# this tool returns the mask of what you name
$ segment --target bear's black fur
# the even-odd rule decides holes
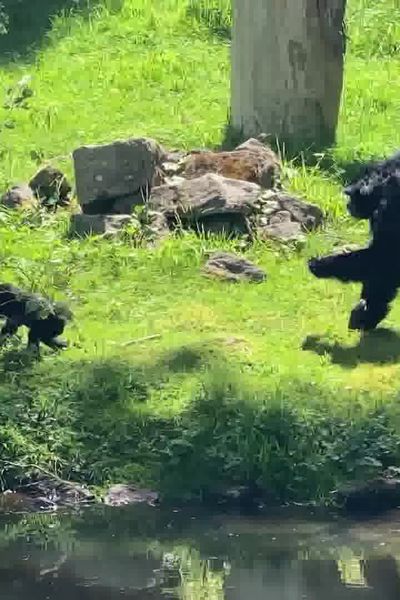
[[[60,303],[54,303],[38,295],[26,292],[10,284],[0,282],[0,317],[5,317],[6,321],[0,332],[0,343],[7,337],[15,334],[20,326],[25,325],[28,329],[28,347],[33,347],[39,352],[40,341],[53,349],[61,349],[66,347],[67,343],[57,337],[62,334],[67,323],[72,317],[71,312]]]
[[[334,278],[344,282],[358,282],[362,283],[361,299],[351,312],[348,328],[366,331],[374,329],[383,320],[390,310],[390,304],[394,299],[400,286],[400,151],[388,159],[370,166],[366,170],[362,178],[345,188],[344,193],[349,197],[348,212],[356,219],[369,219],[372,238],[368,246],[359,250],[334,254],[319,258],[313,258],[308,262],[310,271],[318,278]]]

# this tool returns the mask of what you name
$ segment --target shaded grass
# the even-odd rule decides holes
[[[2,7],[4,18],[4,33],[0,38],[0,62],[6,64],[11,60],[25,60],[34,59],[33,53],[45,45],[47,34],[51,31],[53,18],[59,14],[67,16],[78,12],[86,17],[90,16],[91,12],[98,4],[98,0],[2,0]],[[110,0],[108,7],[112,8],[112,4],[117,5],[119,0],[114,1]]]
[[[1,427],[4,460],[3,477],[12,478],[16,464],[47,464],[66,477],[93,483],[106,483],[119,478],[157,486],[165,497],[184,499],[193,496],[203,498],[230,485],[257,484],[276,501],[302,500],[306,498],[325,499],[333,488],[352,477],[368,477],[378,469],[396,463],[399,457],[398,410],[396,401],[377,404],[372,394],[360,395],[344,392],[338,402],[336,390],[330,390],[292,378],[281,378],[279,387],[271,385],[259,392],[244,384],[243,378],[228,372],[225,362],[203,374],[198,370],[190,386],[179,384],[185,369],[172,368],[168,360],[157,365],[146,363],[133,367],[132,363],[112,358],[75,363],[69,361],[53,365],[53,378],[46,376],[43,366],[16,376],[14,382],[20,389],[3,383],[2,414],[19,426],[7,424]],[[41,393],[32,396],[39,374],[42,381]],[[171,411],[174,395],[177,402],[175,410]],[[53,380],[57,371],[57,386]]]
[[[350,43],[337,147],[311,167],[298,162],[285,162],[285,182],[290,190],[322,206],[329,220],[325,229],[308,237],[304,249],[254,243],[245,254],[267,270],[267,281],[256,286],[209,281],[199,273],[207,251],[213,248],[240,250],[234,241],[196,239],[192,234],[168,241],[155,250],[141,248],[126,235],[113,242],[66,240],[68,214],[0,215],[0,262],[2,279],[69,301],[77,319],[67,331],[73,346],[59,357],[47,352],[42,364],[31,363],[17,339],[0,353],[0,439],[4,481],[10,482],[20,471],[10,463],[42,465],[71,477],[102,485],[112,479],[135,480],[158,486],[168,495],[207,494],[215,484],[256,482],[282,499],[324,498],[333,487],[356,474],[362,477],[398,461],[397,391],[400,383],[398,335],[393,333],[374,344],[347,332],[347,315],[359,292],[357,286],[317,281],[307,273],[306,259],[347,242],[364,242],[368,228],[345,218],[341,187],[359,161],[393,151],[400,120],[398,108],[400,63],[394,49],[399,37],[390,0],[376,4],[352,0],[348,16]],[[34,93],[26,108],[0,109],[0,186],[26,178],[46,159],[72,174],[69,152],[77,145],[136,135],[153,136],[169,147],[218,147],[223,135],[229,98],[229,15],[221,4],[210,16],[184,0],[127,0],[114,12],[101,3],[91,15],[77,14],[56,16],[45,39],[37,40],[37,53],[1,65],[0,74],[4,89],[29,72]],[[386,323],[393,327],[400,317],[396,304]],[[385,40],[381,33],[384,22],[389,30]]]

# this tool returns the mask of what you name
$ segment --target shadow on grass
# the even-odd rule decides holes
[[[99,365],[92,366],[71,390],[77,410],[75,416],[84,457],[83,471],[94,466],[94,481],[103,480],[118,473],[125,479],[142,476],[146,485],[154,484],[165,498],[182,501],[194,498],[210,501],[231,487],[244,486],[255,494],[260,490],[267,502],[306,501],[328,494],[341,481],[360,473],[368,477],[370,467],[361,465],[366,456],[374,458],[375,464],[395,464],[399,439],[389,409],[383,414],[371,403],[371,410],[364,418],[361,414],[349,424],[348,407],[355,400],[349,393],[338,399],[337,394],[299,381],[283,381],[279,390],[255,392],[231,372],[225,356],[214,356],[218,367],[209,364],[192,393],[189,401],[171,416],[164,410],[143,407],[143,399],[150,399],[155,388],[166,390],[157,396],[160,403],[173,404],[167,384],[172,372],[164,360],[141,370],[125,364],[116,367],[108,362],[101,367],[103,375],[99,376]],[[342,414],[335,408],[340,401],[348,408]],[[172,363],[174,372],[178,365]]]
[[[318,336],[308,336],[303,343],[303,350],[311,351],[322,356],[326,354],[330,356],[332,363],[339,364],[344,367],[349,368],[355,367],[359,364],[364,363],[389,364],[395,363],[400,360],[400,335],[391,329],[380,328],[361,337],[359,343],[349,347],[336,342],[332,343],[324,341],[322,337]]]
[[[42,44],[45,37],[52,25],[52,19],[62,11],[69,12],[73,10],[88,15],[95,6],[99,4],[99,0],[1,0],[8,18],[7,31],[6,35],[0,35],[0,62],[4,64],[12,60],[25,59]]]
[[[186,11],[186,16],[189,20],[192,19],[205,25],[211,34],[216,37],[225,40],[231,40],[231,23],[232,19],[231,12],[227,5],[226,7],[209,6],[207,2],[195,0],[191,0],[188,5]]]
[[[335,161],[328,158],[324,158],[324,166],[322,167],[321,155],[325,153],[329,156],[331,142],[326,142],[322,139],[309,148],[306,147],[303,140],[278,139],[272,135],[266,135],[263,131],[255,134],[251,137],[257,138],[269,147],[286,162],[290,162],[293,166],[298,167],[306,166],[310,168],[318,165],[324,169],[329,170],[335,175],[342,174],[343,168],[339,167]],[[231,151],[247,140],[249,136],[245,136],[241,130],[233,126],[230,115],[229,116],[223,128],[222,135],[222,141],[217,150],[222,151]]]
[[[201,367],[211,358],[215,351],[209,343],[200,343],[192,345],[188,345],[175,349],[168,350],[162,354],[156,364],[151,369],[158,373],[167,372],[175,373],[180,372],[189,372]],[[0,383],[6,374],[27,372],[38,363],[38,358],[36,353],[27,349],[25,341],[19,335],[9,340],[2,348],[0,345]],[[51,355],[56,356],[58,353],[41,345],[41,357],[46,356],[51,361]],[[102,363],[98,364],[100,374],[102,370]],[[115,361],[115,365],[119,364]]]
[[[175,372],[188,372],[199,368],[204,362],[207,353],[211,351],[211,349],[203,345],[199,345],[195,346],[186,346],[166,352],[160,359],[158,367],[164,370]]]
[[[380,409],[371,397],[371,409],[366,415],[357,414],[349,420],[349,406],[358,400],[351,392],[332,391],[289,378],[281,381],[279,387],[260,391],[248,386],[240,373],[234,373],[225,354],[217,348],[201,350],[195,345],[168,352],[155,361],[137,364],[119,358],[70,362],[66,358],[14,373],[10,379],[0,382],[0,443],[2,464],[32,463],[53,470],[56,464],[62,478],[99,485],[123,481],[156,488],[165,499],[181,501],[193,499],[210,500],[232,487],[244,486],[251,490],[260,490],[269,502],[302,501],[324,497],[341,482],[357,473],[368,477],[371,463],[386,466],[396,464],[399,441],[390,402]],[[2,479],[10,485],[18,476],[17,471],[1,467]],[[362,463],[366,455],[370,462]],[[182,378],[190,371],[190,378]]]
[[[0,345],[0,383],[6,379],[8,375],[12,373],[16,374],[24,372],[27,372],[37,364],[37,356],[34,352],[27,349],[26,342],[21,340],[22,339],[18,336],[6,342],[2,348]]]

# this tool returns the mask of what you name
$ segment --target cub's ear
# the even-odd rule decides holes
[[[54,312],[57,316],[58,317],[66,321],[72,321],[74,317],[73,313],[72,312],[66,304],[62,302],[56,302],[54,305]]]

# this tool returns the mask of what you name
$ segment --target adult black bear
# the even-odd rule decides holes
[[[312,258],[308,263],[311,273],[320,278],[334,278],[344,282],[362,282],[361,300],[352,310],[349,321],[349,329],[368,331],[374,329],[383,320],[390,310],[390,304],[394,299],[400,286],[400,151],[386,160],[370,165],[362,178],[344,189],[344,193],[349,197],[348,212],[357,219],[369,219],[372,237],[368,247],[359,250],[334,254],[319,258]]]

